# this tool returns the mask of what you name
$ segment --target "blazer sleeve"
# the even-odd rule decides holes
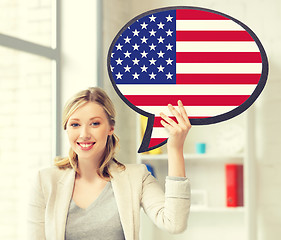
[[[188,178],[181,181],[166,178],[165,185],[165,194],[160,185],[156,179],[148,172],[145,165],[143,165],[144,169],[143,180],[143,187],[141,199],[141,205],[146,213],[158,227],[171,233],[178,233],[182,232],[186,229],[187,225],[187,220],[189,215],[190,207],[190,184]]]
[[[28,204],[27,231],[27,239],[32,240],[39,240],[37,239],[44,240],[45,238],[45,201],[42,187],[41,184],[41,180],[40,173],[39,171],[31,187],[30,192]]]

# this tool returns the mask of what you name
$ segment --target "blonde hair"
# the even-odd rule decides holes
[[[68,120],[73,113],[80,107],[84,105],[89,102],[94,102],[100,105],[104,110],[107,116],[110,126],[115,126],[115,111],[114,106],[112,102],[106,93],[101,89],[97,87],[92,87],[90,88],[79,92],[70,99],[66,104],[64,108],[62,122],[64,130],[66,130]],[[109,164],[112,159],[120,167],[124,170],[125,166],[114,158],[116,148],[119,146],[119,139],[114,133],[108,136],[105,151],[99,167],[97,171],[98,175],[104,179],[109,180],[112,176],[109,171]],[[62,169],[69,168],[73,168],[79,175],[78,164],[78,157],[76,153],[70,148],[69,152],[69,156],[64,158],[58,157],[55,158],[55,165]]]

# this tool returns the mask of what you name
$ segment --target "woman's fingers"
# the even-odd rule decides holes
[[[190,122],[188,116],[181,100],[179,100],[178,103],[179,109],[182,116],[186,123],[190,125]]]

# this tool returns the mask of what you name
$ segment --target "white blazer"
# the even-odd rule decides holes
[[[157,226],[172,233],[179,233],[186,229],[188,216],[190,207],[190,186],[188,180],[180,181],[166,179],[165,194],[155,178],[148,172],[146,166],[142,164],[130,164],[126,165],[126,170],[122,171],[115,162],[111,162],[109,169],[113,177],[111,180],[113,190],[119,212],[121,222],[126,240],[139,240],[140,206],[153,221]],[[65,237],[65,228],[69,205],[72,197],[75,177],[75,171],[71,169],[62,170],[56,167],[52,167],[39,171],[31,191],[30,200],[28,206],[28,240],[63,240]]]

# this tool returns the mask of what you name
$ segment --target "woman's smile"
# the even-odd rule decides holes
[[[77,142],[78,146],[79,144],[80,149],[84,151],[88,151],[91,150],[95,143],[96,142]]]

